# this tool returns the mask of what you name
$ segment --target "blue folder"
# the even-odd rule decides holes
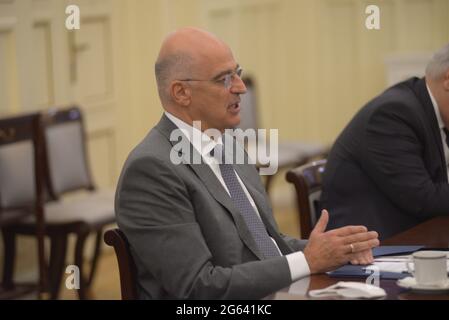
[[[371,275],[374,272],[370,270],[365,266],[347,264],[333,271],[328,273],[329,276],[334,277],[360,277],[365,278]],[[410,254],[425,247],[423,246],[380,246],[373,249],[373,256],[375,257],[397,255],[401,255]],[[410,275],[406,273],[382,272],[381,271],[380,276],[381,279],[402,279]]]
[[[373,249],[373,256],[376,257],[384,256],[397,255],[401,255],[410,254],[423,248],[425,247],[421,245],[415,245],[413,246],[380,246]]]
[[[337,269],[328,273],[329,277],[344,278],[365,278],[373,274],[373,271],[369,270],[366,266],[354,265],[345,265]],[[380,272],[380,279],[401,279],[410,275],[407,273],[383,272]]]

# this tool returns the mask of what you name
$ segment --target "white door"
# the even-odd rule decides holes
[[[115,20],[112,0],[81,0],[77,1],[55,0],[0,0],[0,117],[23,112],[77,104],[82,108],[87,129],[89,151],[93,175],[98,186],[110,186],[114,184],[116,173],[115,113],[116,103],[116,59],[113,54]],[[65,22],[69,15],[65,12],[68,5],[77,5],[80,10],[80,30],[67,30]]]

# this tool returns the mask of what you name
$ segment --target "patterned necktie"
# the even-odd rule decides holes
[[[275,244],[269,236],[267,231],[261,219],[257,214],[250,202],[238,180],[237,176],[233,168],[232,164],[224,164],[224,154],[223,149],[216,153],[216,157],[218,154],[222,154],[221,160],[219,166],[223,179],[229,191],[232,201],[242,216],[258,247],[262,253],[267,258],[276,257],[280,256],[279,250],[277,249]],[[219,144],[216,148],[222,148]],[[211,152],[212,156],[214,152]]]

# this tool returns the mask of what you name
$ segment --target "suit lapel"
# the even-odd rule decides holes
[[[195,152],[195,156],[200,156],[197,150],[190,144],[190,155],[186,154],[184,155],[186,162],[192,169],[205,186],[214,199],[227,209],[233,219],[240,237],[245,244],[260,260],[263,260],[264,258],[248,229],[243,218],[234,205],[231,198],[213,172],[206,163],[194,164],[190,161],[189,157],[191,158]],[[158,130],[169,140],[172,145],[174,145],[178,142],[170,140],[170,135],[173,130],[177,129],[177,126],[164,115],[157,126]]]
[[[443,168],[443,173],[446,181],[448,181],[446,166],[446,162],[444,153],[443,144],[444,142],[442,141],[441,134],[438,122],[436,117],[434,108],[429,95],[427,89],[424,78],[423,79],[419,79],[416,85],[416,89],[414,90],[422,104],[426,115],[428,118],[432,132],[436,142],[440,157],[441,164]]]
[[[190,166],[205,185],[208,190],[213,197],[230,212],[240,236],[242,240],[246,245],[259,259],[263,260],[264,258],[258,248],[258,247],[249,231],[243,218],[234,205],[231,198],[207,164],[199,164],[195,165],[190,165]]]

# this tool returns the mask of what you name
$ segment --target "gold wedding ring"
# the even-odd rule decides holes
[[[355,245],[351,244],[349,245],[351,249],[351,253],[354,253],[354,246]]]

